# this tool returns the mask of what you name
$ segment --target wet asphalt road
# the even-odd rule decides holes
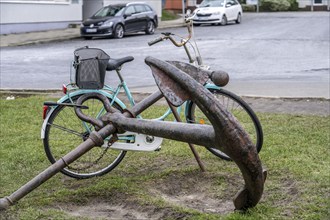
[[[242,95],[282,97],[318,97],[329,98],[329,12],[297,12],[295,13],[273,13],[245,14],[242,23],[238,25],[234,24],[223,26],[202,26],[194,28],[197,42],[205,64],[210,65],[212,69],[220,69],[226,71],[230,74],[231,79],[228,89]],[[117,58],[129,55],[136,57],[133,62],[124,65],[122,72],[129,86],[143,88],[155,85],[150,71],[143,61],[146,56],[152,56],[165,60],[171,60],[188,61],[183,48],[177,48],[168,41],[149,47],[146,43],[155,38],[162,32],[171,32],[181,36],[187,36],[186,28],[159,29],[152,37],[142,34],[131,35],[119,40],[115,39],[96,39],[87,41],[80,39],[36,45],[1,48],[1,89],[21,88],[30,89],[59,89],[63,83],[68,83],[70,79],[70,63],[73,57],[74,49],[87,45],[104,49],[111,57]],[[111,72],[107,74],[106,82],[112,86],[118,81],[115,73]]]

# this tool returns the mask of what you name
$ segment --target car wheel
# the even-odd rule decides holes
[[[154,34],[155,30],[155,27],[153,21],[148,21],[147,26],[147,28],[145,32],[149,35]]]
[[[242,23],[241,22],[241,13],[238,13],[238,14],[237,18],[235,22],[238,24]]]
[[[224,26],[225,25],[227,25],[227,19],[226,15],[223,15],[221,21],[221,23],[220,24]]]
[[[118,24],[119,25],[116,25],[114,32],[114,37],[118,39],[123,38],[124,34],[124,29],[122,25]]]

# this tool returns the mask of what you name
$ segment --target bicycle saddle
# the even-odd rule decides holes
[[[118,59],[110,58],[109,62],[108,62],[106,70],[109,71],[115,70],[119,68],[122,65],[127,62],[133,61],[134,59],[135,58],[131,56],[127,56],[127,57],[120,58]]]

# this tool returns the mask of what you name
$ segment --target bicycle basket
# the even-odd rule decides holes
[[[105,75],[107,64],[110,58],[110,56],[100,49],[96,48],[90,48],[86,47],[84,48],[76,49],[74,52],[74,61],[75,75],[75,79],[77,86],[81,89],[99,89],[103,88]]]

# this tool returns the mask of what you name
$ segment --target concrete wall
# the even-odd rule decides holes
[[[314,0],[298,0],[299,8],[303,8],[307,6],[311,6],[313,2],[314,7],[315,6],[327,6],[329,1],[330,0],[322,0],[322,3],[320,4],[316,4],[315,5]]]
[[[72,1],[75,3],[71,3],[71,0],[54,3],[45,2],[21,1],[10,2],[12,1],[0,1],[0,34],[5,34],[38,31],[53,29],[67,28],[69,24],[75,23],[79,23],[82,19],[82,1]]]
[[[103,6],[115,3],[134,2],[129,0],[124,1],[122,0],[45,0],[41,1],[33,0],[0,0],[0,34],[22,33],[25,32],[42,31],[46,30],[67,28],[69,24],[79,24],[83,19],[88,17],[96,12],[100,8]],[[157,13],[160,19],[162,12],[162,0],[140,0],[150,5]]]
[[[90,17],[94,14],[101,8],[105,5],[104,4],[103,0],[83,0],[83,11],[82,9],[83,16],[83,20],[84,20]]]

